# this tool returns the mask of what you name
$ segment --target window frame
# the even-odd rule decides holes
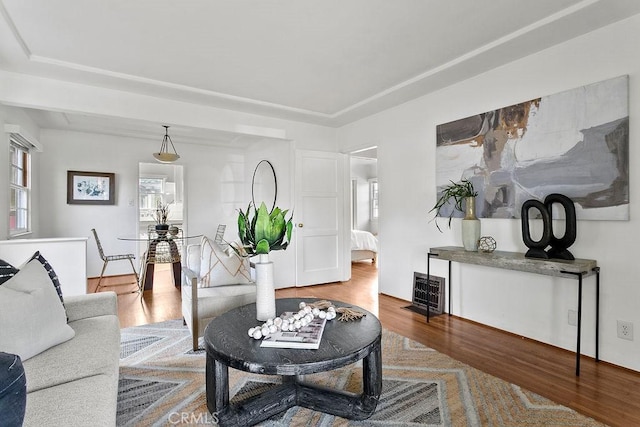
[[[21,143],[14,135],[10,134],[9,141],[9,185],[8,228],[8,233],[9,237],[16,237],[28,234],[32,232],[31,221],[31,202],[32,190],[31,155],[30,148]],[[20,206],[18,199],[14,194],[23,193],[24,197],[24,206]],[[21,221],[19,219],[21,210],[24,216],[25,226],[17,228]],[[18,157],[21,158],[21,162],[14,162],[15,157],[13,153],[14,148],[18,153]],[[16,176],[20,177],[21,182],[16,182]],[[19,174],[16,175],[16,169]]]
[[[369,183],[369,194],[370,220],[374,221],[378,219],[379,215],[379,186],[377,178],[368,179]]]

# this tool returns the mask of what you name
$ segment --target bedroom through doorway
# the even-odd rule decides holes
[[[378,238],[378,226],[379,216],[378,195],[379,191],[377,169],[377,147],[373,146],[350,153],[349,161],[350,169],[350,206],[351,244],[351,257],[352,275],[354,271],[353,266],[357,263],[359,269],[363,267],[375,272],[377,278],[378,256],[379,243]],[[377,293],[377,280],[375,292]]]

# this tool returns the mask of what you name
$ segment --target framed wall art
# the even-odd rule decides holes
[[[602,220],[629,220],[629,132],[628,75],[611,79],[438,125],[436,131],[436,185],[439,195],[445,185],[466,179],[472,182],[478,194],[476,201],[477,216],[481,218],[519,218],[522,205],[528,199],[544,200],[547,195],[554,193],[564,194],[575,202],[577,219]],[[448,216],[449,212],[442,210],[439,214]]]
[[[104,205],[111,205],[115,204],[115,173],[72,171],[67,171],[67,204]]]

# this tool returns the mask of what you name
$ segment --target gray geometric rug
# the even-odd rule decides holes
[[[260,424],[266,426],[515,426],[602,426],[602,424],[540,396],[491,376],[413,341],[384,329],[382,342],[383,368],[383,390],[375,413],[370,419],[363,421],[352,421],[303,408],[295,407]],[[207,411],[205,396],[205,351],[192,352],[189,331],[178,320],[122,329],[122,340],[117,426],[215,425],[217,420]],[[266,392],[281,381],[279,377],[249,374],[229,368],[231,402]],[[326,373],[305,376],[305,381],[357,393],[361,391],[361,363]]]

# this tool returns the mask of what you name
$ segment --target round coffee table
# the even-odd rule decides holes
[[[212,320],[207,327],[204,334],[206,353],[206,392],[208,409],[217,419],[220,425],[253,425],[296,405],[354,420],[370,418],[376,408],[382,388],[381,325],[375,315],[361,308],[348,304],[332,301],[336,307],[352,307],[367,313],[364,318],[350,322],[343,322],[336,319],[327,322],[318,350],[270,348],[260,347],[261,340],[255,340],[247,335],[248,329],[261,323],[256,320],[256,305],[250,304],[234,309]],[[283,382],[267,392],[232,405],[229,401],[228,367],[252,373],[283,376]],[[302,375],[328,371],[356,362],[363,358],[363,391],[360,395],[313,385],[303,381]],[[299,301],[314,302],[313,298],[276,299],[276,309],[278,314],[288,311],[298,311]]]

